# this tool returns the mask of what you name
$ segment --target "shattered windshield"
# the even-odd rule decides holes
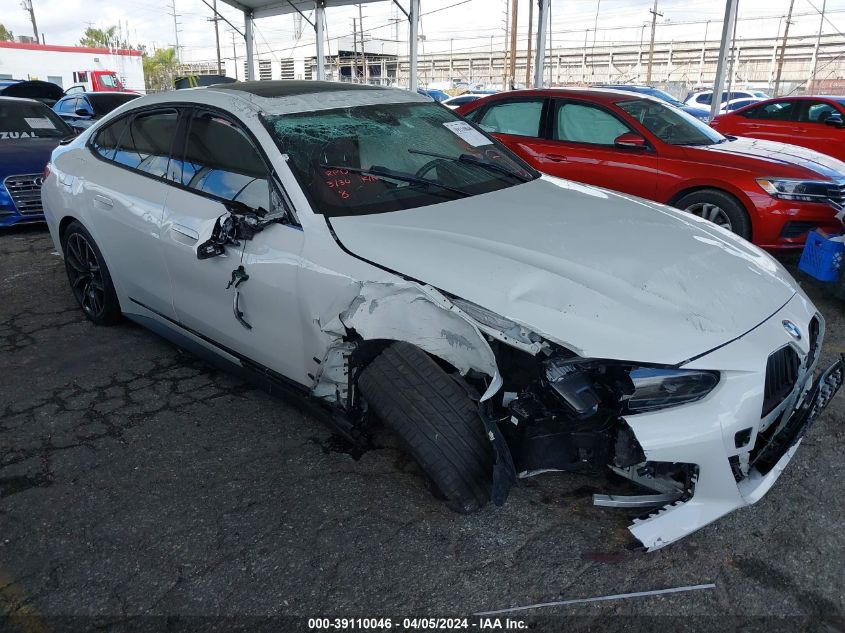
[[[288,156],[288,163],[311,200],[316,212],[331,216],[361,215],[411,209],[489,192],[519,184],[537,177],[537,173],[507,150],[442,106],[432,103],[394,103],[351,107],[312,112],[264,116],[265,120],[281,151]]]
[[[678,109],[668,107],[662,103],[646,99],[619,101],[615,104],[638,121],[653,134],[665,143],[673,145],[709,145],[724,142],[726,139],[707,124]]]

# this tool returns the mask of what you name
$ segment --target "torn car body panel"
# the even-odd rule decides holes
[[[489,377],[490,381],[482,400],[492,397],[501,384],[495,356],[488,343],[475,324],[459,312],[451,310],[451,303],[434,289],[410,282],[398,281],[394,283],[368,283],[360,284],[358,293],[337,317],[323,326],[323,332],[346,335],[352,331],[364,340],[385,340],[410,342],[450,364],[463,375],[472,370]],[[325,387],[318,379],[314,395],[325,393]]]

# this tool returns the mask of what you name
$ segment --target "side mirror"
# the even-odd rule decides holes
[[[825,124],[833,127],[840,128],[845,127],[845,123],[841,114],[835,113],[829,116],[824,122]]]
[[[74,113],[78,116],[89,116],[90,112],[85,109],[81,108],[77,108]]]
[[[632,132],[628,132],[619,136],[614,140],[614,144],[618,149],[643,150],[647,148],[647,142],[645,138],[638,134]]]

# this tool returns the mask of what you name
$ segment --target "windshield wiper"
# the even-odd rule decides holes
[[[534,179],[525,176],[505,167],[482,160],[470,154],[462,154],[456,157],[427,151],[412,149],[408,149],[408,153],[423,155],[441,159],[471,164],[476,165],[516,178],[522,182],[527,182]]]
[[[327,170],[344,170],[360,174],[393,179],[410,183],[430,185],[468,197],[473,195],[467,191],[437,182],[437,181],[419,177],[401,172],[397,172],[378,166],[374,166],[368,169],[339,165],[325,165],[321,164],[320,167]]]

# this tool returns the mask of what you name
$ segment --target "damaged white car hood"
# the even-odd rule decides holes
[[[662,205],[563,180],[547,177],[495,192],[411,210],[354,217],[336,217],[329,220],[342,245],[356,255],[494,311],[583,356],[675,365],[707,352],[748,332],[779,310],[797,292],[795,283],[779,264],[757,247],[710,223]]]

